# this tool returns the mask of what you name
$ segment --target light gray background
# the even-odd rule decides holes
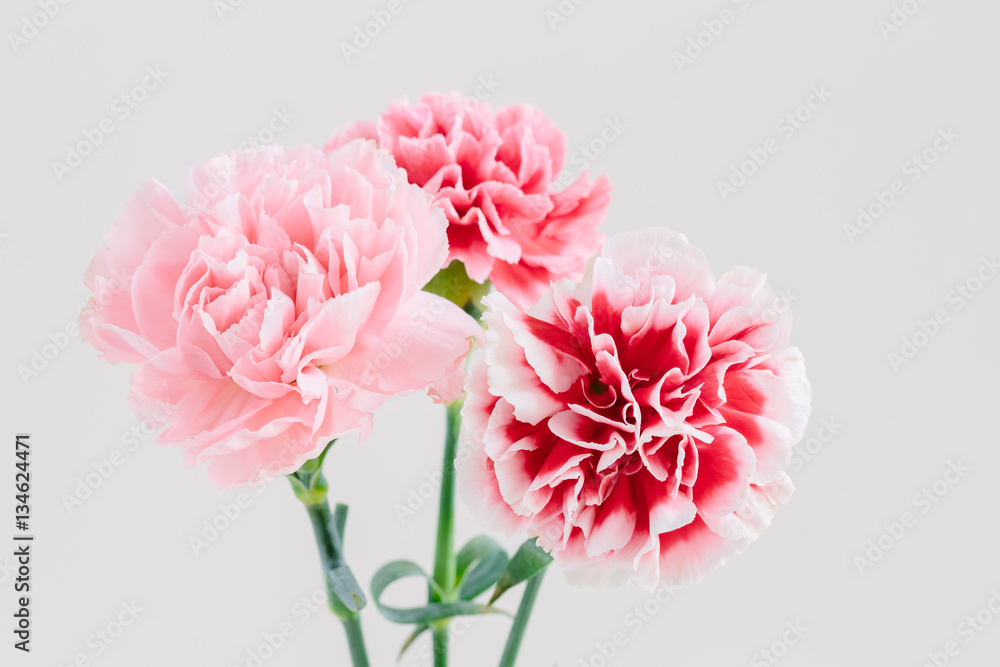
[[[0,270],[4,287],[0,544],[10,544],[14,432],[28,431],[34,441],[34,652],[27,657],[11,649],[12,581],[0,570],[0,664],[66,666],[82,653],[101,666],[247,665],[247,652],[287,621],[296,631],[266,666],[346,665],[340,627],[322,610],[303,623],[292,607],[320,585],[318,562],[305,514],[282,481],[262,492],[209,548],[196,557],[187,540],[238,494],[212,487],[202,471],[183,470],[180,453],[146,441],[72,514],[61,501],[138,423],[127,405],[129,367],[110,367],[76,339],[25,384],[16,371],[70,322],[87,294],[80,277],[130,192],[151,176],[179,190],[188,167],[239,144],[268,124],[276,107],[296,116],[277,141],[322,143],[338,125],[378,113],[394,97],[453,88],[472,95],[481,76],[499,81],[492,104],[532,102],[553,117],[575,148],[598,137],[609,118],[628,127],[590,166],[615,184],[606,232],[662,224],[684,232],[707,253],[718,273],[740,263],[757,266],[794,302],[794,342],[804,350],[816,400],[808,435],[817,453],[792,472],[798,493],[760,541],[701,584],[681,590],[637,631],[627,614],[649,598],[636,588],[573,589],[555,569],[547,579],[522,651],[522,666],[602,665],[596,646],[624,631],[627,642],[606,665],[750,665],[796,621],[809,629],[797,643],[778,648],[783,666],[920,665],[952,639],[961,651],[949,664],[994,665],[1000,652],[1000,617],[967,642],[958,625],[984,607],[1000,584],[996,350],[1000,280],[989,281],[960,311],[947,295],[1000,249],[996,200],[1000,57],[996,35],[1000,6],[988,0],[929,1],[887,40],[878,28],[899,0],[650,2],[589,0],[553,30],[545,16],[558,2],[402,0],[403,11],[349,64],[338,46],[387,4],[245,0],[221,19],[211,0],[69,2],[15,54],[7,36],[39,9],[35,1],[6,1],[1,18],[2,148]],[[365,583],[383,561],[406,557],[430,566],[435,498],[401,524],[395,511],[438,465],[444,412],[419,396],[383,408],[370,441],[338,445],[328,467],[335,496],[353,505],[346,545],[355,570]],[[814,85],[834,94],[729,201],[721,201],[716,182],[776,132],[776,122],[805,101]],[[850,244],[843,228],[882,190],[947,126],[961,137],[872,227]],[[509,623],[501,617],[477,620],[456,640],[453,665],[495,665]],[[105,117],[113,117],[116,130],[61,183],[51,165]],[[368,610],[364,616],[373,665],[390,665],[406,631]],[[736,17],[694,63],[680,72],[672,56],[726,8]],[[949,318],[911,362],[894,371],[886,357],[941,308]],[[113,115],[111,104],[158,64],[169,75],[125,120]],[[99,658],[87,639],[133,600],[145,611]],[[913,498],[959,461],[970,468],[927,512]],[[893,546],[861,574],[856,562],[878,538]],[[907,511],[916,521],[897,541],[882,534]],[[460,506],[458,537],[472,537],[479,527]],[[422,589],[401,585],[393,600],[419,602]],[[429,665],[423,643],[400,664]],[[822,419],[834,420],[836,434],[820,430]]]

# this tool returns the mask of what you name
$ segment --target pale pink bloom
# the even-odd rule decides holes
[[[629,577],[650,591],[659,583],[682,583],[700,579],[732,554],[744,550],[769,525],[777,507],[789,498],[793,487],[786,473],[792,446],[801,438],[808,418],[811,396],[801,353],[788,345],[791,318],[785,304],[766,286],[764,276],[749,268],[737,268],[716,280],[703,254],[680,235],[661,229],[645,229],[610,238],[582,286],[558,284],[527,314],[498,293],[486,297],[487,346],[467,381],[468,398],[463,411],[465,447],[457,459],[463,495],[476,513],[496,528],[531,535],[577,578],[594,582]]]
[[[398,165],[406,170],[410,182],[423,187],[448,216],[449,260],[461,260],[470,278],[483,284],[488,278],[497,289],[520,307],[529,308],[554,280],[581,278],[589,258],[596,254],[604,238],[597,230],[610,200],[610,185],[604,176],[593,182],[586,172],[566,188],[556,193],[553,186],[563,170],[566,151],[564,136],[545,115],[528,105],[505,107],[494,114],[487,104],[458,95],[432,93],[421,98],[413,105],[404,100],[395,103],[375,121],[360,122],[337,134],[326,146],[328,151],[358,137],[372,139],[393,154]]]
[[[392,396],[428,388],[445,400],[454,399],[470,344],[482,335],[478,323],[452,303],[420,290],[437,272],[447,256],[446,221],[420,188],[409,184],[390,156],[371,142],[357,141],[328,154],[312,148],[271,147],[220,156],[192,170],[187,183],[189,210],[156,181],[144,185],[130,200],[84,278],[95,294],[81,321],[84,334],[109,360],[141,364],[132,376],[132,404],[141,415],[167,412],[170,421],[159,441],[183,448],[190,465],[207,464],[210,477],[221,486],[257,482],[294,470],[320,453],[329,441],[352,431],[366,437],[372,427],[372,411]]]

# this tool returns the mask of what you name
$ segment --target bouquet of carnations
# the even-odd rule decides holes
[[[744,266],[715,277],[704,255],[682,235],[663,227],[646,227],[605,239],[598,229],[611,199],[609,182],[583,174],[563,188],[564,136],[543,113],[524,104],[498,110],[456,94],[430,94],[413,103],[398,101],[379,117],[347,127],[320,148],[270,146],[223,154],[191,169],[183,199],[151,180],[130,198],[84,278],[94,295],[81,320],[84,336],[111,362],[135,363],[130,399],[138,415],[169,415],[160,443],[181,448],[190,466],[206,466],[211,481],[224,486],[266,484],[283,475],[305,507],[315,532],[330,609],[345,627],[353,666],[369,665],[361,619],[368,602],[390,621],[412,627],[403,649],[424,632],[432,633],[435,666],[447,665],[449,624],[454,617],[494,613],[498,599],[525,584],[499,666],[514,665],[545,572],[553,561],[573,580],[593,585],[630,579],[643,589],[698,580],[756,539],[794,489],[785,471],[809,416],[810,390],[800,352],[789,344],[790,314],[760,272]],[[446,413],[436,551],[429,571],[412,561],[388,562],[366,587],[353,576],[343,546],[348,507],[330,504],[323,463],[337,458],[337,438],[372,434],[376,409],[396,396],[425,391]],[[456,547],[453,521],[456,490],[487,527],[527,539],[513,555],[486,535]],[[428,599],[408,609],[382,604],[384,589],[406,576],[425,579]]]

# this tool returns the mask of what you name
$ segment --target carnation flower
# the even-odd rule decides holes
[[[376,140],[380,146],[390,151],[411,182],[424,188],[448,217],[449,261],[461,260],[469,277],[480,284],[488,280],[519,307],[527,308],[536,301],[553,280],[581,278],[587,262],[599,249],[604,238],[596,231],[610,200],[610,185],[605,177],[593,182],[585,172],[565,189],[554,193],[553,186],[563,169],[566,150],[564,136],[544,114],[529,106],[510,106],[493,114],[488,105],[453,94],[427,94],[414,104],[398,101],[376,120],[356,124],[337,134],[325,147],[330,151],[358,137]]]
[[[365,437],[372,429],[372,411],[392,396],[429,387],[445,400],[453,400],[470,342],[482,335],[478,324],[455,305],[420,289],[436,274],[447,256],[446,219],[373,142],[357,141],[329,154],[307,147],[292,149],[276,147],[223,155],[190,171],[186,208],[156,181],[144,185],[130,200],[84,278],[95,294],[81,320],[84,334],[109,360],[140,364],[132,377],[132,403],[139,414],[169,414],[170,420],[159,442],[183,448],[189,465],[207,464],[210,478],[222,486],[256,482],[298,469],[304,462],[319,455],[332,439],[353,431]]]
[[[463,412],[467,450],[457,458],[463,495],[481,519],[509,532],[527,532],[575,577],[590,581],[629,577],[650,591],[660,583],[683,583],[700,579],[734,553],[744,550],[770,523],[777,507],[789,499],[793,487],[786,473],[792,446],[801,438],[808,418],[811,393],[800,352],[788,344],[791,316],[759,272],[743,266],[715,279],[703,254],[680,235],[661,229],[644,229],[611,238],[582,285],[558,284],[527,314],[498,293],[486,297],[487,346],[466,383],[469,395]]]

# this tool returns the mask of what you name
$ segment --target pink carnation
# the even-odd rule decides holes
[[[84,334],[109,360],[141,364],[132,377],[132,403],[140,414],[170,415],[160,442],[183,448],[190,465],[207,464],[210,477],[222,486],[259,481],[294,470],[321,452],[328,441],[352,431],[366,436],[372,428],[372,411],[391,396],[431,386],[450,400],[471,342],[482,334],[477,322],[452,303],[420,290],[437,273],[447,255],[446,222],[419,188],[411,185],[389,155],[370,142],[358,141],[329,154],[307,147],[288,149],[277,147],[223,155],[190,171],[187,209],[156,181],[144,185],[130,200],[84,279],[95,294],[81,321]]]
[[[572,573],[587,580],[619,579],[625,574],[650,591],[659,583],[696,581],[758,537],[793,490],[786,472],[792,447],[801,437],[808,418],[811,393],[800,352],[787,344],[792,320],[784,304],[765,284],[764,276],[746,266],[715,279],[703,254],[680,235],[661,229],[645,229],[611,238],[582,286],[557,285],[526,315],[500,294],[486,297],[487,347],[467,382],[464,441],[472,444],[457,458],[464,496],[479,516],[500,529],[530,534]]]
[[[486,104],[454,94],[428,94],[413,104],[402,101],[394,103],[374,122],[357,123],[336,135],[325,147],[330,151],[357,137],[372,139],[393,154],[398,165],[406,170],[410,182],[423,187],[448,216],[449,260],[461,260],[469,277],[481,284],[487,280],[520,307],[529,308],[555,279],[580,279],[590,257],[597,253],[604,238],[596,231],[610,200],[610,185],[605,177],[593,182],[585,172],[563,191],[553,192],[553,185],[563,169],[566,150],[564,136],[540,111],[528,106],[505,107],[494,115]]]

